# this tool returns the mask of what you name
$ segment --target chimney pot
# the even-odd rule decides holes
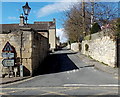
[[[19,26],[24,26],[24,17],[22,13],[20,16],[20,22]]]

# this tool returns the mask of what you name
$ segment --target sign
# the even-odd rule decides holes
[[[6,67],[9,66],[14,66],[14,59],[3,59],[2,64],[4,64],[2,65]]]
[[[3,52],[2,55],[3,58],[14,58],[14,53],[11,53]]]
[[[7,42],[4,47],[2,51],[3,52],[15,52],[13,45],[12,47],[11,44],[8,42]]]

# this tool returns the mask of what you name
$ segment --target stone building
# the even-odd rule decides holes
[[[0,31],[0,33],[10,33],[14,31],[20,31],[18,30],[22,27],[26,27],[31,28],[35,30],[42,35],[48,38],[49,40],[49,44],[50,50],[52,50],[56,49],[56,21],[54,18],[53,21],[45,21],[43,22],[39,21],[35,21],[34,24],[29,24],[25,25],[24,21],[24,17],[22,14],[20,17],[20,24],[1,24],[3,25],[0,24],[1,27],[2,25],[2,31]]]
[[[55,18],[53,21],[45,22],[34,22],[34,24],[27,24],[27,26],[24,22],[24,18],[21,14],[20,19],[20,24],[0,24],[1,27],[2,25],[2,30],[0,32],[0,53],[2,53],[2,49],[3,49],[5,44],[8,42],[15,48],[16,54],[15,61],[15,65],[18,69],[18,71],[20,70],[19,66],[22,65],[24,66],[24,75],[34,75],[34,74],[38,68],[41,63],[47,55],[49,50],[56,49],[56,29]],[[8,68],[3,66],[2,64],[2,60],[3,60],[2,56],[0,56],[0,72],[7,71],[8,71]],[[14,68],[15,67],[12,67],[12,71]]]
[[[55,50],[57,46],[56,35],[56,21],[54,18],[53,21],[46,22],[48,21],[44,22],[46,21],[42,22],[38,21],[39,22],[34,22],[35,25],[40,25],[38,24],[47,25],[48,29],[48,32],[50,33],[44,33],[44,30],[42,33],[41,31],[39,32],[39,29],[38,32],[40,33],[45,36],[46,37],[48,37],[49,41],[50,50]]]

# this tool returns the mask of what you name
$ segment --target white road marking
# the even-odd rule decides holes
[[[81,87],[79,86],[86,87],[116,87],[120,86],[120,85],[116,84],[108,84],[98,85],[94,85],[82,84],[65,84],[62,86],[69,87]]]

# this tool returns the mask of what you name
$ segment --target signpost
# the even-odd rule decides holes
[[[8,42],[7,42],[4,47],[2,51],[2,54],[1,54],[4,59],[3,58],[2,63],[4,67],[8,67],[8,68],[10,72],[9,73],[9,78],[12,73],[13,76],[13,72],[12,67],[14,66],[15,62],[14,58],[15,56],[15,50],[13,46]],[[10,69],[11,67],[11,71]]]
[[[15,51],[13,46],[8,42],[7,42],[4,47],[2,51],[2,57],[6,59],[2,59],[4,60],[2,62],[3,66],[8,67],[6,66],[10,67],[8,66],[14,66],[14,59],[13,59],[15,55]]]
[[[6,67],[9,66],[14,66],[14,59],[3,59],[2,64],[4,64],[2,65]]]
[[[9,52],[3,52],[2,55],[3,58],[14,58],[14,53],[9,53],[11,52],[7,53]]]
[[[15,52],[15,51],[12,45],[8,42],[7,42],[4,47],[2,51],[3,52]]]

